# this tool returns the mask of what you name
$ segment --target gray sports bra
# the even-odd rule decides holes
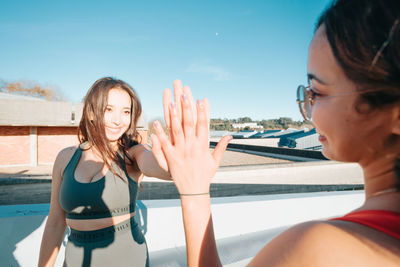
[[[73,175],[82,153],[82,149],[78,147],[65,169],[63,173],[63,178],[60,189],[59,200],[61,207],[65,210],[67,218],[74,219],[93,219],[111,217],[130,213],[134,212],[138,193],[138,184],[128,176],[125,165],[123,163],[123,171],[115,162],[111,166],[123,179],[115,175],[109,170],[103,178],[90,183],[82,183],[77,181]]]

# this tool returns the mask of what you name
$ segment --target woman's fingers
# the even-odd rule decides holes
[[[178,113],[176,105],[172,103],[170,106],[171,129],[170,133],[174,142],[175,147],[179,149],[185,146],[185,138],[184,133],[182,128],[181,119],[177,117],[179,116]]]
[[[170,105],[172,102],[172,93],[170,89],[166,88],[163,93],[163,102],[164,114],[164,118],[166,125],[166,126],[169,130],[171,126],[170,119],[170,113],[169,109]]]
[[[196,124],[197,120],[196,107],[194,99],[191,92],[190,87],[186,86],[183,87],[183,92],[187,97],[188,101],[189,100],[192,110],[194,124]]]
[[[193,116],[193,109],[192,104],[189,98],[186,94],[182,94],[182,123],[184,131],[185,139],[187,141],[192,139],[195,135],[195,124]]]
[[[158,138],[155,134],[152,134],[151,136],[152,146],[151,150],[160,167],[167,171],[168,171],[168,165],[166,161],[166,158],[162,150],[160,142]]]
[[[210,106],[209,101],[206,97],[204,100],[204,104],[207,117],[207,127],[209,131],[210,123]]]
[[[182,84],[180,80],[175,80],[173,83],[174,93],[175,98],[175,102],[177,117],[181,122],[182,117],[181,108],[181,99],[183,92]]]
[[[161,146],[162,152],[163,150],[165,157],[166,155],[167,160],[173,155],[174,151],[174,150],[173,146],[162,128],[161,124],[159,121],[155,121],[153,124],[155,131],[156,135]]]
[[[227,147],[230,140],[232,140],[232,136],[224,136],[218,143],[214,150],[212,154],[215,161],[216,161],[217,165],[218,166],[219,166],[224,153]]]
[[[197,136],[201,143],[202,141],[202,145],[207,145],[207,147],[209,143],[208,140],[209,135],[208,126],[207,116],[208,118],[206,104],[204,100],[198,100],[197,103]]]

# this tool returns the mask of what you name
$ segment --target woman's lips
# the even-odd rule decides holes
[[[107,127],[108,130],[113,133],[118,133],[119,132],[121,128],[117,128]]]
[[[325,136],[321,135],[319,135],[318,140],[321,142],[323,142],[327,140]]]

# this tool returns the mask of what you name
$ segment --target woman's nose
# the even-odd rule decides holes
[[[113,115],[112,120],[113,118],[112,122],[117,125],[119,125],[121,121],[121,118],[119,114],[117,113],[119,112],[115,112]]]

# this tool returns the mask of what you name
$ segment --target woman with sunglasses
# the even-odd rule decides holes
[[[254,257],[248,266],[400,266],[400,24],[400,0],[337,0],[319,18],[314,36],[309,48],[308,67],[308,86],[299,86],[297,94],[301,112],[306,120],[311,120],[319,134],[319,139],[323,147],[322,153],[330,159],[346,162],[357,162],[363,168],[365,188],[365,201],[362,206],[342,217],[324,221],[315,221],[303,223],[288,229],[270,242]],[[173,104],[167,90],[164,99],[166,118],[171,127],[172,141],[168,140],[159,123],[155,124],[157,136],[152,136],[154,156],[161,161],[166,158],[173,179],[180,193],[187,248],[188,266],[221,266],[216,247],[210,205],[209,187],[230,137],[224,137],[211,155],[208,145],[208,105],[206,100],[199,101],[194,113],[189,96],[183,95],[180,102]]]

